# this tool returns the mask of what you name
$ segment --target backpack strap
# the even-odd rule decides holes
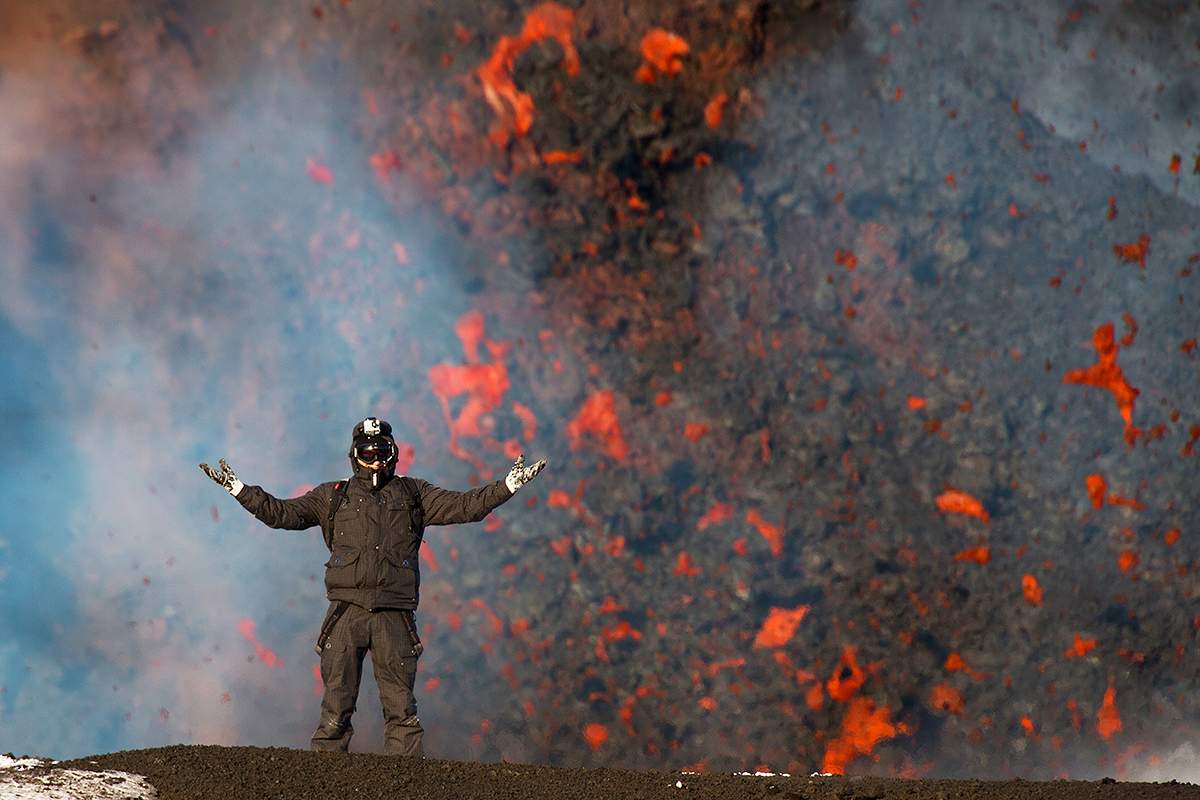
[[[349,485],[349,480],[336,483],[334,487],[334,498],[330,507],[327,519],[327,523],[323,532],[327,548],[332,551],[332,542],[334,519],[337,511],[341,506],[345,499]]]

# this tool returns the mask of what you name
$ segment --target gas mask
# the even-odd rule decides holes
[[[352,445],[348,454],[355,477],[371,480],[372,489],[378,489],[394,476],[397,459],[397,449],[390,424],[373,417],[368,417],[355,426],[352,436]],[[368,465],[380,463],[378,468],[361,465],[360,460]]]

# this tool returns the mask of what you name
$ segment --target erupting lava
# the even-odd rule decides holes
[[[532,97],[518,89],[513,80],[512,71],[517,58],[531,45],[546,38],[554,38],[563,49],[563,68],[571,77],[579,72],[579,58],[573,43],[571,33],[574,23],[574,12],[554,2],[547,2],[528,11],[521,33],[517,37],[502,36],[496,45],[491,57],[477,69],[476,73],[483,87],[485,98],[496,114],[497,123],[488,137],[498,146],[504,146],[512,135],[525,136],[532,125],[535,105]]]
[[[1110,322],[1101,325],[1095,331],[1093,337],[1093,345],[1097,353],[1097,362],[1090,367],[1071,370],[1064,374],[1063,383],[1086,385],[1109,390],[1113,395],[1125,425],[1125,441],[1132,446],[1142,430],[1133,426],[1132,417],[1135,399],[1140,394],[1139,390],[1130,385],[1116,361],[1119,349],[1114,337],[1114,325]]]

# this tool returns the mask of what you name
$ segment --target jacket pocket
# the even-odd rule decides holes
[[[398,600],[406,602],[417,602],[420,579],[416,556],[405,558],[391,552],[385,552],[380,587],[384,593]]]
[[[326,563],[325,583],[327,590],[342,588],[357,588],[361,582],[360,553],[358,549],[344,548],[337,548],[331,553],[331,557]]]

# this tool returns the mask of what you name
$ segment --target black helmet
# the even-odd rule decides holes
[[[352,434],[352,443],[348,455],[355,475],[362,478],[370,477],[373,488],[378,488],[388,481],[395,473],[397,458],[397,449],[390,424],[375,417],[367,417],[356,425]],[[379,462],[383,465],[378,469],[361,466],[359,459],[369,464]]]

